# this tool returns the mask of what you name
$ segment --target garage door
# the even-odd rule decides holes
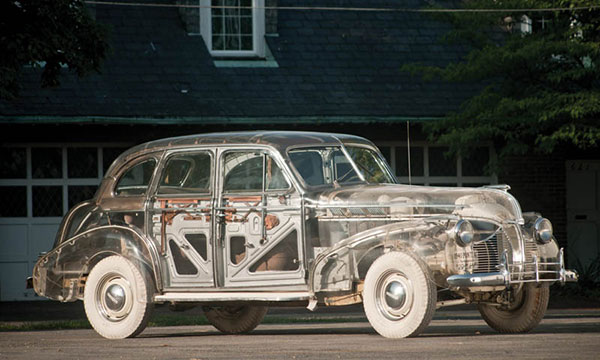
[[[40,252],[48,251],[52,246],[55,235],[63,215],[74,205],[93,196],[105,171],[117,155],[124,150],[123,145],[111,146],[102,146],[91,144],[69,146],[50,144],[34,144],[22,145],[17,144],[0,147],[0,301],[31,300],[38,298],[31,290],[25,290],[25,279],[29,276]]]

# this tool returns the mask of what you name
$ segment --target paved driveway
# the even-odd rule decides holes
[[[481,320],[475,311],[439,313],[424,334],[416,338],[396,340],[385,339],[376,334],[365,321],[336,324],[304,324],[260,325],[251,335],[231,336],[222,335],[209,326],[156,327],[146,329],[139,338],[123,340],[104,340],[92,330],[74,330],[0,333],[0,358],[13,359],[121,359],[369,359],[505,359],[600,359],[600,311],[551,311],[539,327],[532,333],[517,335],[501,335],[494,332]]]

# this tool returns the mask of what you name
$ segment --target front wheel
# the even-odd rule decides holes
[[[363,304],[366,316],[374,329],[381,335],[388,338],[402,338],[416,336],[426,328],[431,320],[435,311],[437,298],[436,287],[432,281],[429,269],[422,261],[411,254],[402,252],[390,252],[379,257],[372,265],[366,275],[363,293]]]
[[[204,306],[203,309],[209,323],[222,332],[228,334],[237,334],[248,333],[258,326],[263,319],[267,312],[268,307],[264,306],[256,306],[243,305],[239,306]]]
[[[84,306],[86,314],[91,325],[101,336],[111,339],[121,339],[135,336],[142,332],[147,324],[153,309],[152,296],[152,283],[144,269],[139,269],[128,260],[120,256],[110,256],[97,263],[92,269],[87,279],[84,294]]]
[[[528,332],[537,326],[544,316],[548,305],[549,297],[549,288],[547,284],[542,284],[539,288],[536,284],[528,283],[523,286],[521,290],[514,295],[514,298],[510,305],[496,306],[483,304],[479,304],[478,308],[483,318],[490,327],[501,333],[521,333]]]

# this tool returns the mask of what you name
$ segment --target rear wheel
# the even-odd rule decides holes
[[[84,294],[84,306],[86,314],[91,325],[101,336],[111,339],[119,339],[136,336],[143,331],[147,324],[153,309],[152,296],[152,283],[146,271],[139,269],[128,260],[120,256],[110,256],[100,261],[94,266],[87,279]]]
[[[264,306],[256,306],[243,305],[239,306],[204,306],[203,310],[209,322],[216,328],[222,332],[228,334],[238,334],[250,332],[260,324],[267,312],[268,307]]]
[[[521,333],[528,332],[537,326],[541,321],[545,314],[548,305],[549,297],[549,288],[547,284],[542,284],[539,288],[536,284],[528,283],[523,286],[521,290],[514,295],[514,299],[509,306],[497,306],[482,304],[478,305],[478,309],[488,325],[497,331],[503,333]]]
[[[422,261],[411,254],[400,252],[392,252],[383,255],[376,260],[367,272],[363,293],[363,303],[366,315],[373,328],[384,337],[393,338],[400,338],[416,336],[424,330],[431,320],[435,311],[437,295],[435,285],[432,281],[429,269]]]

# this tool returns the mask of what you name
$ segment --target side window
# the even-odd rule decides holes
[[[282,171],[276,163],[274,159],[265,154],[252,152],[230,152],[225,155],[224,164],[224,181],[223,190],[226,192],[246,191],[259,192],[265,190],[277,190],[288,189],[290,185],[285,178]],[[262,183],[264,178],[265,184]]]
[[[180,154],[175,155],[168,159],[162,174],[158,192],[160,194],[175,194],[198,193],[208,193],[210,190],[210,180],[212,164],[210,153],[204,150],[203,152]]]
[[[258,153],[240,152],[230,152],[225,155],[224,164],[224,181],[223,190],[227,192],[244,191],[262,191],[262,154]]]
[[[316,151],[296,151],[289,154],[291,161],[307,184],[311,186],[322,185],[326,183],[323,172],[323,161],[321,155]]]
[[[156,159],[148,159],[133,166],[124,173],[118,181],[115,191],[115,195],[141,195],[145,193],[152,177],[156,163]]]
[[[266,190],[287,190],[290,186],[285,177],[281,169],[277,164],[274,159],[267,155],[266,160],[266,174],[265,178],[266,184]]]

